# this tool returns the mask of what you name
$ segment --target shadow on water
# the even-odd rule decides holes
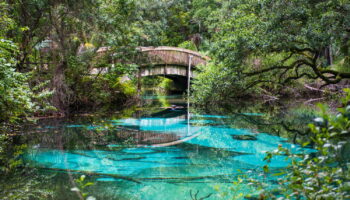
[[[89,187],[88,193],[99,199],[227,199],[242,193],[241,197],[260,192],[253,186],[249,185],[248,179],[253,178],[265,183],[270,190],[277,186],[277,176],[271,175],[279,172],[291,162],[284,155],[274,157],[270,163],[264,162],[265,152],[275,150],[280,144],[295,153],[313,153],[312,149],[302,148],[297,143],[298,139],[304,139],[303,127],[312,117],[312,113],[303,112],[303,108],[293,107],[291,112],[286,109],[273,107],[272,110],[265,105],[257,104],[249,107],[239,106],[233,106],[230,110],[200,111],[192,109],[187,113],[186,104],[181,97],[175,96],[168,98],[158,99],[146,98],[141,109],[116,114],[109,116],[94,115],[82,117],[78,116],[67,119],[51,119],[41,120],[37,127],[30,127],[21,138],[22,142],[28,144],[28,149],[23,157],[25,162],[32,168],[38,169],[40,174],[53,177],[49,184],[41,186],[53,191],[55,199],[74,199],[75,193],[71,192],[70,188],[75,187],[73,179],[83,174],[88,175],[87,180],[95,183]],[[267,164],[271,168],[271,173],[264,173],[262,167]],[[241,177],[246,181],[239,184],[233,184]]]

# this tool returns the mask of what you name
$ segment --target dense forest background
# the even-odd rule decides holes
[[[17,116],[24,114],[30,108],[38,112],[48,103],[56,108],[56,114],[63,115],[85,106],[93,106],[111,103],[125,103],[135,95],[135,81],[128,83],[119,81],[121,76],[128,74],[132,77],[137,68],[132,62],[137,46],[169,46],[182,47],[202,52],[212,58],[209,64],[201,68],[201,72],[193,84],[194,100],[197,104],[206,105],[228,102],[233,98],[263,97],[268,98],[277,98],[289,96],[302,96],[308,93],[324,91],[319,89],[338,90],[348,83],[342,80],[350,77],[349,68],[349,39],[350,35],[349,4],[345,1],[223,1],[217,0],[203,1],[199,0],[187,1],[131,1],[126,0],[108,1],[88,0],[76,1],[24,0],[22,1],[6,1],[1,3],[1,83],[1,112]],[[113,68],[110,73],[96,76],[87,76],[92,67],[111,67],[111,58],[122,61]],[[96,53],[99,47],[109,47],[110,53],[102,55]],[[10,116],[1,116],[4,121]]]
[[[190,1],[129,1],[125,0],[111,1],[36,1],[25,0],[1,2],[1,35],[2,85],[18,84],[10,90],[1,87],[2,99],[1,103],[2,113],[8,112],[12,109],[20,115],[24,113],[22,108],[42,108],[44,102],[51,103],[61,115],[85,105],[91,106],[113,102],[124,103],[134,95],[133,83],[122,83],[117,80],[125,74],[132,75],[138,66],[131,64],[135,54],[135,46],[169,46],[182,47],[202,52],[212,58],[211,64],[201,68],[201,73],[194,82],[194,98],[196,103],[201,104],[224,102],[236,97],[261,96],[284,97],[288,95],[302,96],[303,91],[313,92],[332,84],[329,90],[337,90],[348,83],[342,80],[350,77],[349,68],[349,5],[347,1],[221,1],[217,0],[205,1],[198,0]],[[110,59],[129,60],[118,64],[108,75],[87,76],[92,67],[111,67]],[[29,101],[37,94],[44,91],[52,96],[45,101],[33,101],[35,105],[29,105]],[[98,57],[96,52],[98,48],[108,46],[110,54]],[[10,99],[17,95],[24,99]],[[16,93],[25,91],[24,96]]]
[[[277,1],[269,0],[252,1],[247,0],[73,0],[8,0],[0,2],[0,126],[2,146],[0,150],[10,143],[7,137],[17,131],[21,123],[34,117],[53,116],[66,116],[81,109],[99,107],[113,104],[122,107],[134,104],[138,97],[136,74],[138,65],[133,62],[139,46],[175,46],[197,51],[210,57],[211,61],[205,66],[199,67],[198,75],[192,82],[191,100],[195,105],[204,107],[229,104],[236,99],[252,99],[275,100],[286,98],[318,98],[341,94],[343,89],[349,86],[350,70],[350,2],[346,0],[281,0]],[[6,154],[2,156],[3,171],[8,171],[11,166]],[[110,68],[108,73],[89,74],[92,68]],[[96,51],[101,47],[107,47],[107,53],[101,55]],[[152,84],[165,84],[162,79],[153,78]],[[127,74],[131,80],[124,81],[120,80]],[[326,130],[313,129],[313,133],[318,133]],[[120,60],[112,67],[111,60]],[[347,130],[349,125],[344,125],[340,129]],[[349,102],[343,101],[343,107]]]

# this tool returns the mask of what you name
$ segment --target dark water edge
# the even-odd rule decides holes
[[[89,158],[94,158],[90,161],[95,163],[96,157],[104,160],[104,152],[115,152],[128,151],[118,155],[133,155],[113,161],[134,164],[140,161],[151,164],[163,162],[164,166],[146,167],[140,171],[122,175],[118,173],[112,177],[109,173],[91,172],[91,170],[73,169],[68,170],[61,167],[53,168],[50,163],[42,162],[44,158],[24,160],[26,167],[24,171],[19,171],[9,177],[2,176],[1,180],[3,187],[1,194],[8,197],[10,193],[23,195],[15,199],[80,199],[78,194],[70,190],[77,185],[76,180],[83,174],[87,175],[84,183],[91,182],[95,183],[83,191],[99,199],[172,199],[189,199],[198,192],[198,198],[210,195],[208,199],[228,199],[235,195],[239,195],[243,191],[250,193],[252,189],[247,186],[247,182],[238,186],[232,187],[239,177],[243,178],[250,176],[258,178],[261,173],[261,164],[252,165],[231,165],[236,162],[241,163],[247,162],[244,157],[247,153],[234,151],[198,141],[187,143],[176,144],[170,148],[158,148],[152,152],[138,152],[134,150],[139,145],[151,145],[155,142],[167,142],[179,139],[172,134],[159,134],[158,130],[140,130],[140,126],[131,124],[118,125],[115,131],[109,120],[131,119],[173,119],[180,116],[184,116],[176,126],[182,127],[187,118],[186,102],[177,96],[152,99],[145,98],[142,108],[134,107],[120,111],[77,114],[68,118],[38,120],[38,125],[25,127],[22,136],[16,136],[16,143],[28,145],[26,153],[31,152],[38,156],[45,155],[36,152],[46,152],[51,157],[64,155],[69,157],[72,153]],[[190,108],[190,112],[193,119],[189,124],[191,128],[212,128],[211,133],[227,131],[233,140],[248,143],[262,138],[255,138],[265,132],[274,137],[285,138],[287,143],[296,144],[305,137],[307,131],[306,127],[317,113],[314,106],[306,105],[302,102],[293,101],[279,104],[248,102],[234,105],[230,108],[216,109],[212,111]],[[275,179],[265,178],[266,185],[274,185]],[[240,133],[236,136],[237,130],[249,130],[248,134]],[[197,171],[190,171],[188,166],[193,166]],[[177,176],[183,174],[193,174],[197,176]],[[158,155],[166,155],[163,159],[159,159]],[[180,106],[174,110],[171,105]],[[226,160],[232,157],[237,161]],[[172,153],[179,150],[183,153]],[[210,161],[217,162],[208,165]],[[215,173],[215,169],[222,169]],[[151,139],[143,141],[146,137]],[[202,174],[203,171],[211,172]]]

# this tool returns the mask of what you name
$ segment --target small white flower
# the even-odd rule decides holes
[[[76,187],[72,188],[71,187],[71,191],[77,192],[81,191]]]
[[[316,118],[313,120],[317,123],[323,123],[324,121],[324,119],[319,117],[317,118]]]
[[[86,200],[95,200],[97,199],[93,196],[88,196]]]

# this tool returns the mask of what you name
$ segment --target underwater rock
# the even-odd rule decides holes
[[[260,197],[258,196],[245,196],[244,198],[247,200],[260,200]]]
[[[232,138],[236,140],[257,140],[257,138],[255,136],[251,135],[232,135]]]

